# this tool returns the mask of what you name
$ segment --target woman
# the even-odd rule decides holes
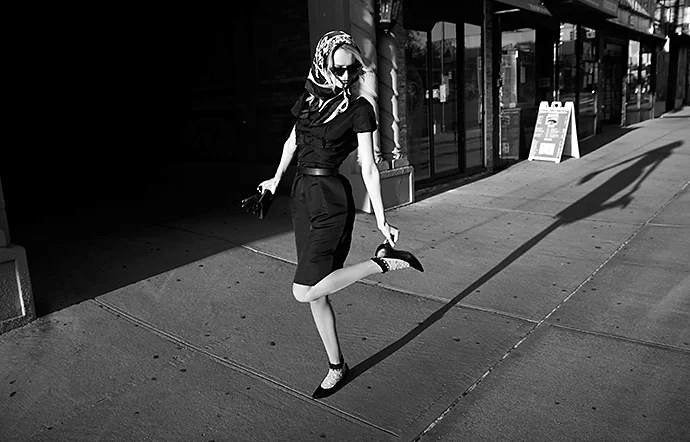
[[[274,193],[283,175],[296,153],[298,165],[290,198],[298,261],[293,287],[294,297],[301,302],[309,302],[315,323],[329,359],[329,372],[312,396],[318,398],[329,396],[343,384],[348,368],[343,359],[336,330],[335,317],[328,296],[367,276],[411,266],[423,272],[420,262],[411,253],[392,249],[399,236],[399,229],[387,223],[382,202],[379,175],[373,155],[373,134],[377,126],[374,108],[365,98],[357,96],[363,75],[374,75],[364,65],[359,49],[350,35],[340,31],[332,31],[325,34],[318,43],[302,96],[297,101],[292,110],[296,122],[284,146],[279,166],[274,177],[261,183],[257,188],[262,192],[268,190]],[[379,228],[385,239],[371,260],[343,268],[350,246],[355,214],[351,185],[347,179],[338,173],[338,168],[350,153],[357,149],[363,178]]]

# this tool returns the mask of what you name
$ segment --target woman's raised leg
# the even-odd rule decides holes
[[[298,301],[303,302],[312,302],[319,299],[336,292],[348,286],[361,279],[374,274],[382,272],[381,268],[371,260],[368,260],[363,262],[336,270],[329,274],[313,286],[309,286],[293,283],[293,294]]]

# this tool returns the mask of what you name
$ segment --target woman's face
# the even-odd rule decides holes
[[[331,71],[340,84],[340,87],[344,88],[357,73],[360,67],[359,63],[351,52],[349,52],[339,47],[333,54],[333,64]]]

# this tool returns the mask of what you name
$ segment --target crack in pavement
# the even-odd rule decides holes
[[[630,235],[628,239],[622,242],[620,246],[567,296],[555,307],[547,314],[512,347],[500,358],[496,362],[456,399],[423,431],[412,442],[418,442],[456,407],[459,402],[471,392],[497,367],[517,348],[524,342],[538,329],[563,305],[573,296],[601,270],[605,266],[629,243],[634,239],[643,228],[650,224],[652,219],[656,216],[669,204],[683,192],[688,186],[690,182],[686,182],[685,185],[672,196],[656,211]],[[688,351],[670,346],[666,346],[640,341],[641,343],[676,351],[680,350],[684,353],[688,353]],[[595,332],[588,332],[592,334],[598,334]],[[623,340],[622,337],[616,337]],[[632,343],[636,340],[630,340]]]
[[[282,382],[241,363],[215,354],[168,331],[164,330],[113,305],[95,298],[93,302],[113,314],[118,315],[126,320],[167,340],[192,350],[209,358],[213,361],[253,378],[260,380],[297,399],[309,405],[324,409],[338,416],[356,424],[374,429],[399,438],[397,433],[338,408],[321,401],[312,399],[310,395],[305,394]]]

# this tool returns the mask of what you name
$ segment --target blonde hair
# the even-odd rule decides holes
[[[334,66],[334,55],[337,50],[342,49],[351,54],[354,58],[361,66],[361,73],[359,76],[358,83],[362,82],[364,76],[374,71],[365,62],[359,50],[355,47],[346,43],[336,47],[336,48],[332,51],[327,60],[327,68],[324,74],[328,77],[329,83],[333,84],[332,88],[335,90],[337,84],[336,77],[331,70]],[[351,86],[355,86],[356,83]]]
[[[329,81],[334,84],[335,90],[335,76],[331,70],[334,65],[334,55],[337,50],[341,48],[352,55],[361,66],[361,71],[357,81],[350,86],[351,90],[350,100],[351,102],[360,97],[364,97],[373,107],[377,124],[379,123],[377,83],[377,79],[375,71],[372,67],[366,64],[359,50],[353,46],[348,44],[344,44],[334,49],[328,58],[326,75],[329,75]],[[380,150],[380,143],[377,130],[373,137],[373,143],[374,149]],[[356,161],[359,166],[363,165],[358,150],[356,156]]]

